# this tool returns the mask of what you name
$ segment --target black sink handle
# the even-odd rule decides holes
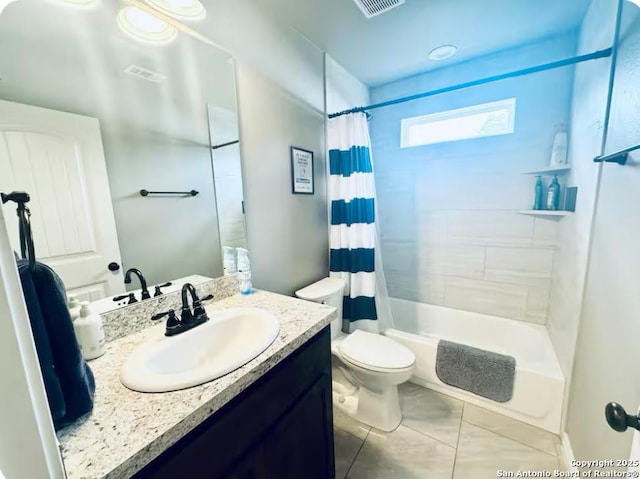
[[[605,411],[605,415],[607,422],[611,428],[619,432],[625,432],[629,426],[630,427],[640,431],[640,418],[637,416],[628,415],[625,410],[620,404],[613,402],[606,404]]]
[[[167,311],[159,313],[151,317],[152,322],[153,321],[156,321],[161,319],[169,315],[172,310],[168,311]]]

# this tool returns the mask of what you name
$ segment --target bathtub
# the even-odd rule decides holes
[[[545,327],[507,319],[394,298],[390,299],[395,328],[386,330],[385,335],[410,348],[416,356],[416,369],[411,381],[436,391],[558,434],[560,429],[565,379],[560,368],[551,342]],[[443,383],[436,375],[435,368],[437,347],[439,339],[443,339],[515,357],[516,361],[516,371],[512,398],[508,402],[499,403]]]

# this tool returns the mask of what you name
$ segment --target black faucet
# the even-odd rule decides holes
[[[135,268],[131,268],[126,271],[124,281],[125,284],[131,284],[131,275],[132,273],[136,275],[140,281],[142,290],[141,300],[145,300],[150,298],[151,296],[147,288],[146,280],[140,270]]]
[[[209,320],[205,309],[202,305],[202,301],[208,301],[215,297],[211,294],[201,299],[198,297],[194,286],[189,283],[185,283],[182,288],[182,308],[180,318],[177,317],[174,310],[171,310],[157,314],[150,318],[154,321],[167,317],[165,336],[174,336],[189,330],[206,322]],[[193,311],[189,306],[189,295],[190,293],[193,305]]]
[[[188,323],[192,321],[198,321],[197,325],[208,320],[205,309],[203,307],[201,301],[197,295],[195,287],[190,283],[185,283],[182,288],[181,295],[182,302],[181,321],[185,323]],[[188,300],[188,294],[191,295],[193,306],[193,312],[190,310]]]
[[[166,325],[165,336],[173,336],[189,330],[204,323],[209,320],[205,310],[202,304],[202,300],[198,297],[194,286],[189,283],[184,283],[181,293],[182,305],[181,315],[179,320],[169,311],[169,318]],[[193,304],[193,311],[189,306],[189,293]],[[212,295],[205,298],[205,300],[214,298]]]

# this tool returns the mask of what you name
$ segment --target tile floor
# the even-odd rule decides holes
[[[336,460],[336,479],[496,479],[498,470],[515,472],[519,470],[544,471],[564,470],[562,461],[559,457],[560,442],[558,437],[548,432],[407,382],[399,388],[404,419],[398,429],[390,433],[380,431],[360,423],[334,408],[334,421]]]

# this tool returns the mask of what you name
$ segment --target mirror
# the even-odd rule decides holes
[[[213,158],[214,179],[219,216],[219,228],[222,245],[226,246],[248,248],[245,223],[241,163],[237,113],[209,104],[208,108]]]
[[[128,268],[140,268],[150,286],[195,274],[213,278],[222,275],[222,245],[246,246],[233,59],[227,53],[181,32],[169,44],[146,44],[125,34],[116,23],[120,2],[100,2],[84,7],[61,1],[20,1],[9,4],[0,21],[0,191],[26,190],[31,196],[30,206],[37,259],[55,268],[70,292],[90,301],[124,292],[123,275]],[[19,251],[15,203],[3,206],[15,250]],[[139,281],[134,278],[128,289],[140,289]],[[186,194],[157,194],[153,192],[183,192]],[[153,193],[141,197],[141,189]]]

